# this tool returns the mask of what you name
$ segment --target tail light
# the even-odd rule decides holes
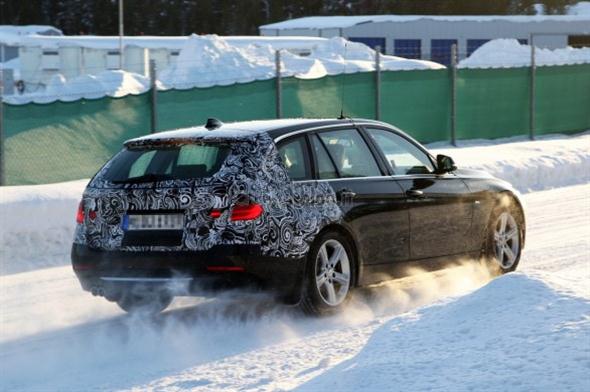
[[[260,204],[254,203],[243,205],[236,205],[234,206],[230,217],[231,221],[236,221],[253,220],[261,216],[263,212],[263,208]],[[222,211],[217,209],[210,212],[210,217],[214,219],[221,217]]]
[[[79,204],[76,216],[76,221],[78,224],[82,224],[84,221],[84,204],[82,200]]]

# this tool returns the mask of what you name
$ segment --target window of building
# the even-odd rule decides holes
[[[457,44],[457,39],[432,39],[431,42],[431,60],[438,63],[449,66],[451,63],[451,49],[453,44]]]
[[[406,58],[415,59],[421,59],[421,39],[394,39],[394,55]]]
[[[375,47],[380,47],[380,52],[383,53],[385,52],[385,47],[386,43],[385,38],[377,37],[347,37],[349,41],[362,43],[373,49],[377,48]]]

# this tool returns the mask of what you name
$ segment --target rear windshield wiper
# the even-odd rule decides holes
[[[153,182],[169,180],[173,178],[169,175],[163,174],[159,174],[148,173],[143,175],[126,179],[113,180],[112,182],[116,184],[131,183],[136,183]]]

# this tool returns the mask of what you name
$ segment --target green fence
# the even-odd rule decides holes
[[[148,133],[150,128],[151,101],[148,93],[142,95],[70,102],[55,102],[50,104],[4,105],[4,155],[6,184],[36,184],[90,177],[111,156],[120,149],[124,140]],[[455,132],[458,139],[495,138],[528,134],[530,129],[531,97],[531,72],[529,68],[503,69],[458,69],[456,81],[456,102],[452,98],[452,70],[437,70],[390,71],[381,73],[381,120],[397,125],[422,142],[449,140],[452,132],[451,113],[454,104],[456,113]],[[276,118],[276,80],[267,80],[243,84],[207,88],[158,92],[157,107],[158,131],[202,124],[209,117],[217,117],[225,121]],[[373,118],[376,114],[376,78],[374,72],[333,76],[312,80],[289,78],[282,79],[282,112],[284,117],[337,117],[342,106],[347,116]],[[535,134],[575,132],[590,129],[590,64],[537,68],[535,88]]]

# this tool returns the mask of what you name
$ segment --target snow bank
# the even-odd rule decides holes
[[[76,209],[87,180],[82,180],[65,183],[33,186],[12,186],[0,188],[0,275],[8,274],[69,263],[69,251],[75,225],[75,217]],[[508,140],[461,142],[461,147],[444,147],[440,143],[429,145],[434,154],[440,153],[452,156],[459,166],[487,171],[493,175],[509,182],[522,192],[546,189],[554,187],[590,182],[590,133],[573,137],[561,136],[553,136],[532,142]]]
[[[226,39],[215,35],[201,36],[191,35],[180,53],[177,62],[159,76],[165,88],[181,88],[204,87],[246,82],[273,78],[275,74],[275,50],[268,44],[231,45]],[[375,51],[360,43],[351,42],[339,37],[319,42],[313,46],[310,56],[301,56],[285,51],[281,51],[281,75],[286,76],[293,76],[301,78],[318,78],[335,74],[373,71],[375,63]],[[405,59],[393,56],[382,56],[382,69],[387,70],[418,69],[434,69],[445,68],[442,65],[427,61]]]
[[[33,101],[37,103],[47,103],[55,101],[58,97],[60,101],[74,101],[82,98],[93,99],[99,98],[107,95],[113,97],[120,97],[131,94],[139,94],[148,90],[150,85],[150,79],[144,76],[130,72],[119,70],[114,70],[110,71],[104,71],[95,75],[82,75],[71,79],[67,79],[61,74],[54,75],[43,91],[21,95],[15,95],[4,97],[5,101],[12,104],[23,104]]]
[[[512,67],[530,66],[531,61],[531,49],[530,45],[522,45],[515,39],[496,39],[488,42],[480,47],[465,59],[459,62],[458,68],[489,68]],[[552,50],[539,48],[535,48],[535,61],[537,65],[558,65],[582,63],[590,63],[590,48],[577,48],[567,47],[565,48]]]
[[[30,186],[10,186],[0,188],[0,275],[14,273],[56,265],[62,265],[69,262],[69,250],[73,237],[77,207],[84,189],[88,181],[83,180],[64,183]]]
[[[451,156],[460,167],[486,171],[496,177],[508,181],[517,189],[522,192],[542,190],[551,188],[590,182],[590,133],[586,133],[579,136],[572,137],[562,136],[550,136],[534,141],[519,141],[515,138],[490,141],[479,140],[460,142],[458,148],[452,147],[442,148],[441,142],[429,145],[430,151],[434,154],[442,154]]]
[[[276,77],[275,62],[275,49],[272,43],[264,40],[228,39],[214,35],[199,36],[193,34],[185,40],[176,62],[158,74],[159,82],[158,89],[185,89],[218,85],[225,85],[270,79]],[[342,38],[313,41],[306,45],[313,44],[310,56],[301,56],[281,49],[281,74],[285,77],[293,76],[306,79],[322,77],[335,74],[373,71],[375,64],[375,51],[360,43],[349,42]],[[36,93],[9,96],[4,99],[11,104],[23,104],[31,101],[45,103],[56,100],[69,101],[81,98],[96,98],[106,95],[116,97],[144,92],[149,88],[149,79],[141,75],[120,71],[105,71],[96,75],[84,75],[69,80],[58,74],[50,82],[45,89]],[[384,55],[381,62],[383,70],[434,69],[446,68],[444,66],[430,61],[414,60]],[[294,45],[286,41],[284,45]]]
[[[300,391],[335,390],[339,391],[378,390],[391,390],[392,386],[404,385],[409,390],[450,390],[459,391],[482,390],[584,390],[587,386],[587,351],[582,347],[588,347],[590,302],[585,299],[559,294],[541,281],[517,273],[494,280],[480,290],[449,303],[430,307],[387,322],[375,331],[360,353],[300,387]]]
[[[570,15],[586,16],[590,16],[590,1],[583,1],[582,2],[578,2],[578,3],[567,7],[567,14]]]

